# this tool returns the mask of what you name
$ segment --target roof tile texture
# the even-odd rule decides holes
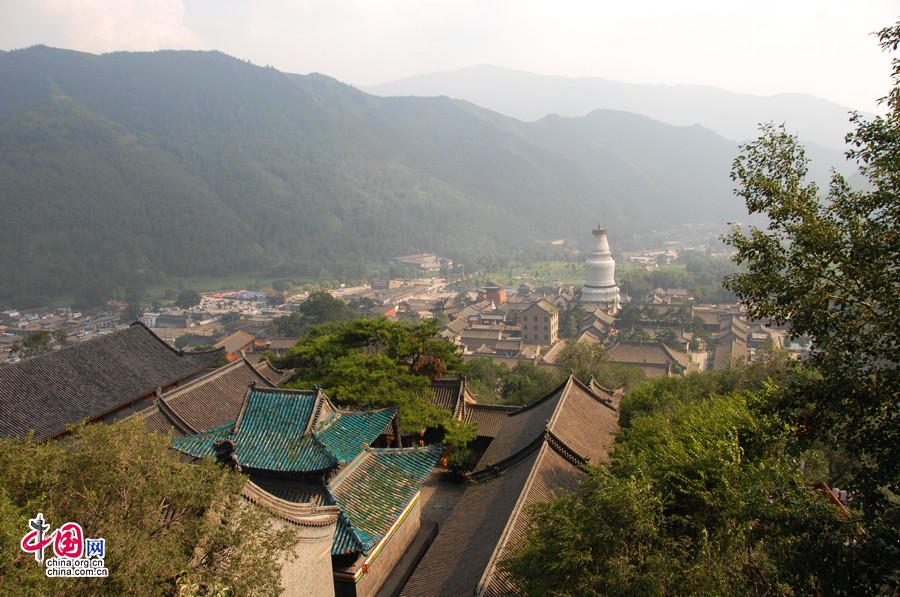
[[[222,356],[222,351],[183,353],[171,347],[140,323],[126,329],[14,364],[0,369],[0,437],[23,436],[34,428],[36,441],[51,438],[65,431],[65,427],[86,419],[95,419],[198,372],[210,366]]]

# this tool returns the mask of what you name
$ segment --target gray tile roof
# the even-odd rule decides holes
[[[160,398],[164,410],[172,411],[183,420],[194,433],[208,430],[228,422],[236,420],[251,382],[258,388],[275,387],[244,358],[237,361],[194,380],[183,386],[163,394]]]
[[[476,425],[476,435],[483,437],[496,437],[507,418],[509,414],[516,412],[522,408],[520,406],[502,405],[493,405],[473,404],[466,407],[466,416],[465,421]]]
[[[210,366],[224,354],[221,350],[196,353],[183,353],[170,346],[142,324],[136,323],[129,328],[14,364],[0,369],[0,437],[24,436],[33,428],[35,440],[44,440],[64,433],[67,426],[85,419],[92,420],[117,410],[156,391],[192,376]]]
[[[507,595],[515,592],[515,588],[495,567],[509,547],[528,525],[528,504],[547,501],[560,493],[574,490],[584,475],[578,465],[586,461],[608,461],[607,449],[612,443],[618,427],[617,413],[604,398],[595,394],[585,385],[570,377],[567,382],[536,403],[508,416],[498,435],[470,477],[476,483],[468,488],[449,519],[400,594],[409,596],[492,595]]]

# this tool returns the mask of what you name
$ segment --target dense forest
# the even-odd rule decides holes
[[[635,244],[640,232],[699,221],[724,222],[741,214],[726,174],[735,144],[699,127],[674,127],[631,114],[602,110],[580,118],[549,117],[534,123],[525,123],[449,98],[383,98],[371,96],[322,75],[297,76],[259,67],[216,52],[113,53],[100,56],[41,47],[0,54],[0,199],[4,215],[0,224],[0,305],[26,306],[64,297],[84,305],[137,291],[163,278],[257,272],[274,276],[338,277],[337,273],[398,254],[426,251],[477,264],[478,256],[527,249],[550,239],[586,240],[598,220],[615,231],[619,251]]]

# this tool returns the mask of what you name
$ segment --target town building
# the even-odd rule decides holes
[[[255,351],[255,337],[241,330],[238,330],[219,341],[214,344],[214,348],[221,348],[225,350],[227,361],[232,362],[240,358],[242,354],[251,353]]]
[[[606,361],[610,363],[638,366],[648,378],[677,375],[684,373],[690,366],[690,355],[675,350],[660,341],[627,341],[617,340],[606,350]]]
[[[558,340],[559,322],[559,310],[544,299],[540,299],[522,312],[519,317],[519,323],[521,327],[521,338],[524,343],[548,346],[555,344]]]

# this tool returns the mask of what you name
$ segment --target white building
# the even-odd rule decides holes
[[[607,230],[601,225],[592,231],[593,237],[593,248],[585,264],[586,280],[581,293],[581,302],[602,306],[612,310],[619,310],[620,290],[615,281],[615,262],[612,257],[607,237]]]

